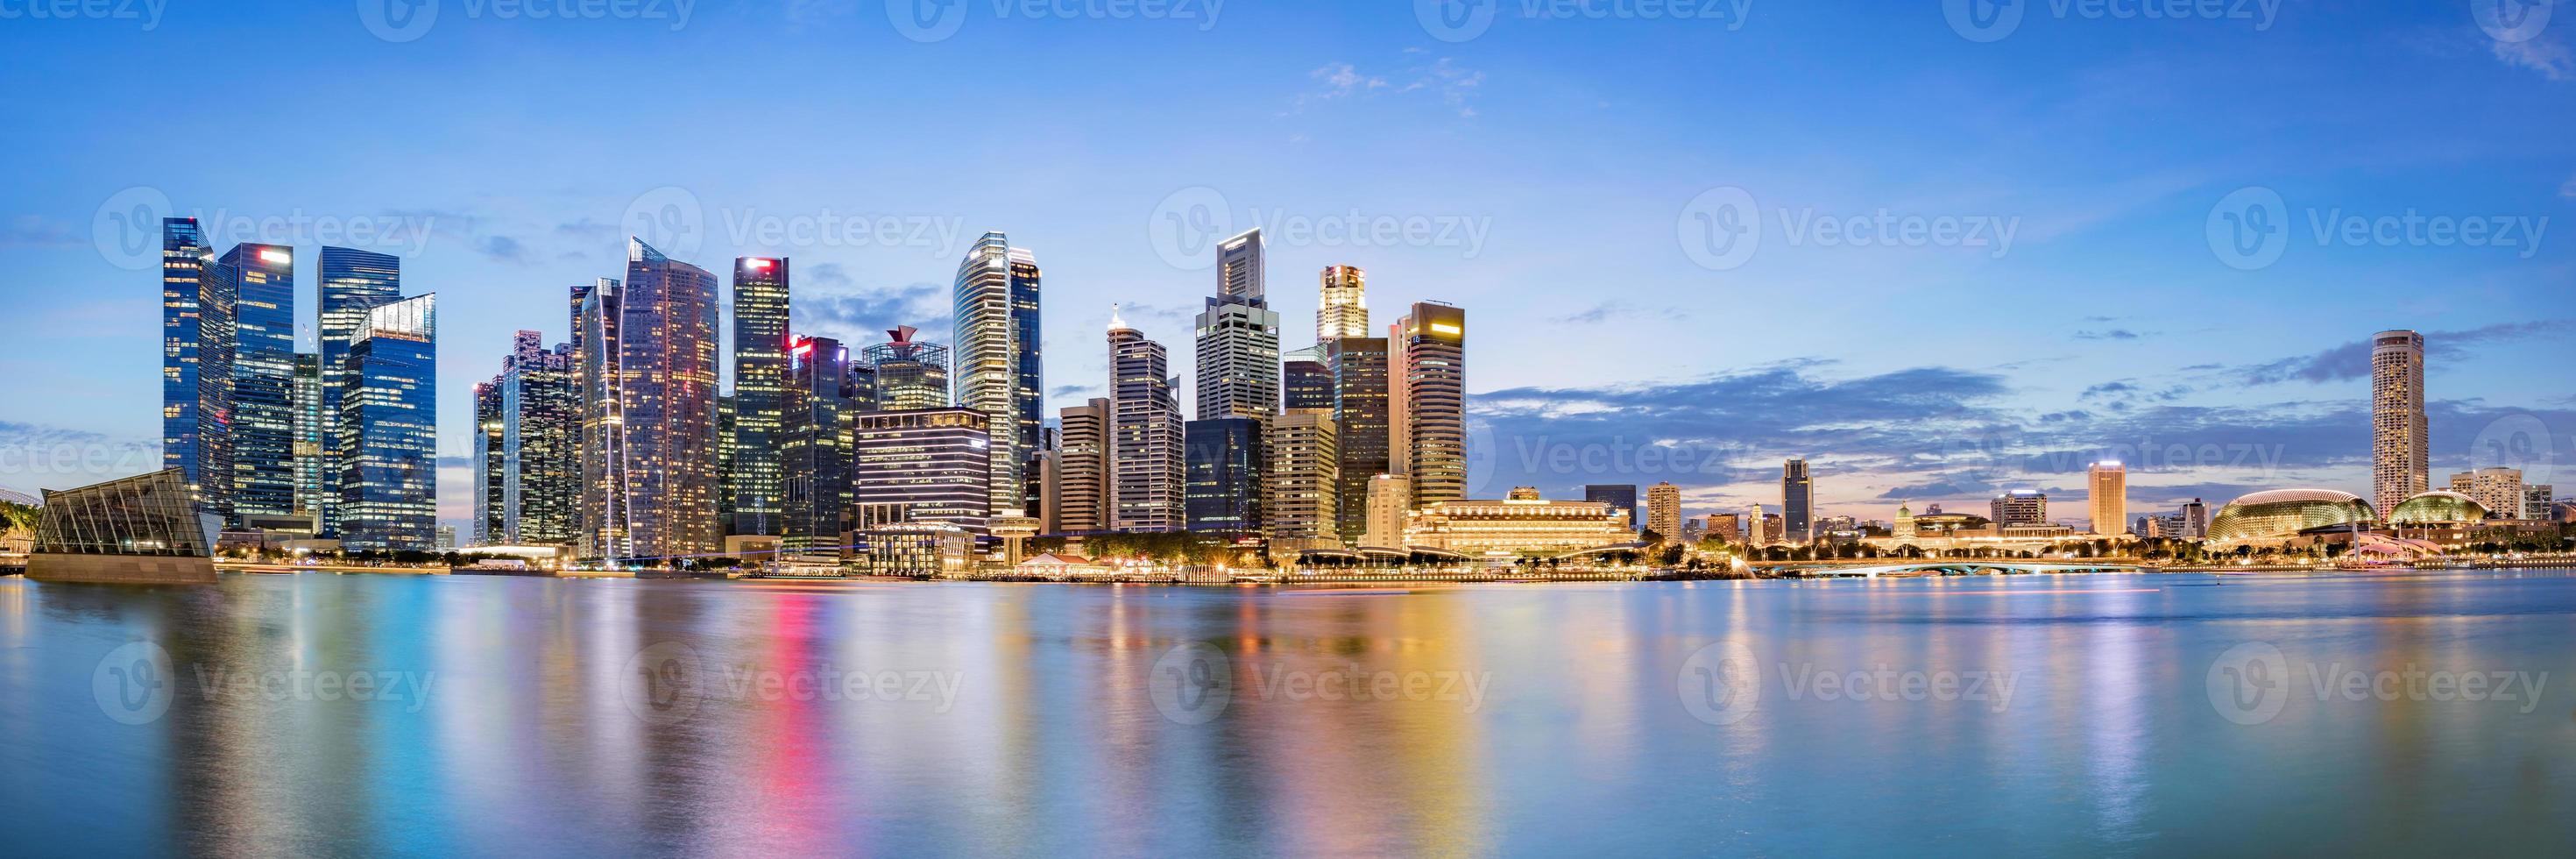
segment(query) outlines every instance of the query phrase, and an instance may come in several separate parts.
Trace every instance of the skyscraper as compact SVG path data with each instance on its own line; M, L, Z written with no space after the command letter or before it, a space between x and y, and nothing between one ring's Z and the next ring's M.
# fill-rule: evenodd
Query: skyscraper
M731 534L780 535L783 488L780 434L786 397L785 385L790 307L790 262L787 258L737 257L733 271L732 334L734 429L726 443L730 445L732 508ZM830 383L836 388L846 382L836 377ZM846 361L834 366L845 369Z
M1022 509L1024 452L1036 449L1042 420L1042 356L1040 330L1040 271L1029 249L1012 247L1002 232L987 232L958 265L954 293L955 404L993 415L991 462L994 472L990 485L994 509Z
M1414 490L1408 477L1401 475L1378 475L1370 480L1367 501L1368 525L1359 544L1365 546L1391 548L1406 547L1405 530L1413 505Z
M1321 277L1321 298L1317 319L1317 338L1319 342L1329 342L1337 339L1366 337L1369 333L1369 315L1365 297L1365 272L1358 267L1337 265L1324 268Z
M2449 481L2450 491L2470 497L2496 517L2509 519L2521 518L2526 494L2524 474L2520 469L2505 467L2487 467L2454 474Z
M1365 534L1367 485L1374 476L1392 472L1388 342L1383 338L1349 337L1326 342L1327 362L1334 376L1335 397L1334 422L1339 456L1336 497L1340 505L1336 528L1344 541L1355 542Z
M325 438L336 438L339 432L339 411L349 379L345 362L350 348L367 321L368 309L401 299L399 258L393 255L341 247L324 246L320 252L317 285L318 307L317 349L321 366L322 433ZM337 446L325 443L326 456L335 457L322 468L325 534L336 534L336 517L327 508L340 497L337 481L348 465L336 460Z
M603 282L585 302L582 371L585 386L582 556L613 560L673 558L716 551L721 542L716 499L717 279L703 269L670 260L640 240L629 239L627 276L622 284Z
M1292 409L1270 421L1265 428L1264 448L1269 461L1265 472L1264 514L1274 552L1344 546L1338 527L1338 434L1329 409Z
M1331 409L1334 405L1334 389L1332 373L1318 355L1317 359L1296 358L1284 361L1282 383L1283 397L1282 410L1309 409Z
M506 473L502 463L505 453L502 436L505 424L502 414L501 393L497 377L493 381L477 383L473 389L474 421L471 439L473 458L473 495L471 507L473 517L468 535L472 545L498 545L504 530L502 520L507 496Z
M1783 540L1793 544L1806 544L1813 539L1813 486L1807 461L1800 459L1789 459L1784 462L1782 483L1783 497Z
M235 519L292 516L296 509L293 461L295 413L294 395L295 317L294 255L291 247L244 243L225 253L206 273L235 298L230 429L233 465L230 501Z
M907 522L943 522L980 534L994 513L990 505L990 417L978 409L950 408L920 410L863 412L853 416L853 490L859 530Z
M855 501L853 472L856 417L863 408L850 371L846 347L829 338L802 338L788 349L792 364L785 378L785 397L776 455L783 474L783 548L797 550L837 546L841 533L854 529L850 516Z
M2418 332L2394 329L2374 335L2372 357L2372 401L2374 496L2382 516L2406 499L2430 489L2429 447L2424 394L2424 339Z
M293 466L296 488L296 515L312 519L317 533L322 529L321 517L326 506L321 497L324 485L322 474L326 460L324 453L328 448L323 430L325 409L321 399L321 365L318 353L300 352L295 355L294 386L295 416Z
M1266 464L1262 444L1262 420L1250 417L1226 417L1189 421L1185 428L1185 514L1188 531L1251 534L1263 531L1262 472Z
M1204 310L1196 317L1196 415L1200 421L1232 416L1266 417L1277 412L1281 401L1280 387L1279 316L1267 306L1262 273L1263 241L1258 229L1230 238L1220 245L1218 294L1208 299Z
M2127 518L2126 489L2126 474L2124 465L2116 461L2093 462L2088 469L2088 503L2090 510L2092 534L2109 537L2121 533Z
M497 379L502 424L498 438L503 489L498 539L510 545L568 545L577 537L580 490L579 465L576 449L581 408L570 345L564 343L547 350L538 332L521 332L509 363Z
M1647 497L1647 528L1669 541L1681 539L1682 520L1680 490L1676 485L1668 482L1660 482L1648 488Z
M436 544L437 457L435 311L434 293L370 307L347 356L335 459L344 468L338 482L337 532L344 548L352 550L429 550Z
M1060 478L1056 486L1058 505L1054 519L1059 533L1102 531L1110 529L1109 428L1114 413L1110 399L1094 398L1081 406L1063 408L1060 413L1062 442L1058 454Z
M1464 421L1463 310L1443 303L1425 302L1414 304L1404 321L1403 369L1394 383L1405 387L1401 420L1406 428L1401 435L1410 449L1403 460L1411 479L1415 507L1466 498L1467 456Z
M1185 528L1185 491L1184 426L1167 365L1165 348L1129 326L1113 312L1109 333L1111 379L1112 528L1127 532L1166 532Z
M909 325L887 331L892 341L865 347L859 364L874 373L877 408L883 410L942 408L950 406L949 348L912 339L917 330Z
M224 515L230 472L227 425L232 342L230 297L209 292L218 287L204 276L211 254L196 219L167 217L163 221L162 298L163 302L162 391L163 468L181 468L192 496L209 514Z
M1628 518L1627 528L1635 530L1640 527L1639 515L1643 512L1637 504L1638 488L1633 484L1617 485L1586 485L1585 490L1585 501L1608 504L1612 509L1624 512Z

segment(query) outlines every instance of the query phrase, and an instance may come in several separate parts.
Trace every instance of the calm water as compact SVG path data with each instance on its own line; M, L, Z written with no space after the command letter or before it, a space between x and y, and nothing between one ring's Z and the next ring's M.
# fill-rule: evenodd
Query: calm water
M0 582L0 854L917 855L1651 854L2565 854L2576 835L2576 577L2540 573L2306 577L2112 576L1870 582L1504 586L1342 593L1246 589L592 581L400 576L226 576L213 588L151 590Z

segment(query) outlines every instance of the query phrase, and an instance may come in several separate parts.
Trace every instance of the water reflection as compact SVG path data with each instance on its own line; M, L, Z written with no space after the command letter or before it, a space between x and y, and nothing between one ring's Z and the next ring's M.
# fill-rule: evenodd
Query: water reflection
M2214 579L2188 576L1398 589L1355 592L1104 587L636 582L376 576L228 576L212 589L124 589L0 580L0 803L0 841L13 852L215 853L1072 854L1483 855L1497 853L2135 852L2149 847L2244 852L2526 851L2575 843L2576 728L2564 684L2576 682L2576 578L2525 574ZM2356 702L2318 693L2317 675L2415 670L2543 673L2556 682L2537 706L2423 699ZM2205 685L2215 658L2248 640L2274 644L2291 668L2278 717L2251 726L2229 721ZM171 665L167 713L124 725L96 685L105 655L130 641L162 647ZM1230 695L1211 719L1181 719L1149 691L1157 660L1186 646L1213 646L1230 669ZM1714 644L1758 662L1758 699L1731 721L1685 707L1693 653Z

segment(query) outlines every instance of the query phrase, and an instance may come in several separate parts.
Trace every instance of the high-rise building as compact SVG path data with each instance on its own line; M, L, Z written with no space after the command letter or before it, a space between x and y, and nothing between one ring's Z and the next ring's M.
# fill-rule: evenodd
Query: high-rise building
M206 272L235 298L231 408L229 419L233 467L230 500L234 518L292 516L296 508L293 460L295 413L294 396L295 315L294 252L289 246L244 243L223 254Z
M960 408L861 412L853 417L853 494L857 516L854 528L864 530L895 524L941 522L981 534L994 514L991 504L991 417L980 410Z
M1402 475L1376 475L1368 484L1367 508L1368 524L1359 545L1386 548L1401 548L1407 546L1405 530L1413 510L1414 491L1409 477Z
M1193 532L1255 534L1263 532L1262 472L1266 463L1262 446L1262 420L1251 417L1226 417L1189 421L1185 428L1186 506L1186 528Z
M1264 475L1265 489L1264 512L1274 552L1342 546L1338 521L1338 433L1330 409L1291 409L1269 422L1264 433L1268 465Z
M299 351L295 356L294 383L295 416L293 466L296 488L296 515L313 520L317 534L322 527L320 518L327 506L321 496L325 485L322 475L327 459L328 444L324 432L324 413L336 413L336 409L326 409L321 401L321 367L319 354Z
M2206 538L2209 532L2210 514L2207 506L2202 499L2197 498L2183 505L2180 514L2180 527L2177 531L2176 536L2192 539Z
M341 466L336 530L344 548L351 550L428 550L435 545L437 482L436 334L434 293L370 307L347 356L335 459Z
M1348 337L1326 342L1326 361L1334 376L1335 406L1333 419L1340 456L1337 495L1341 509L1338 515L1338 531L1345 542L1356 542L1366 531L1366 497L1369 481L1378 474L1392 473L1388 342L1383 338Z
M573 368L574 356L568 343L545 349L539 332L523 331L518 336L513 354L494 383L499 393L501 424L497 438L502 489L497 539L509 545L569 545L577 537L580 490L579 462L576 450L581 412L578 387Z
M1321 277L1321 298L1317 318L1317 338L1320 344L1345 338L1363 338L1369 334L1369 315L1365 297L1365 272L1358 267L1337 265L1324 268Z
M1277 412L1281 402L1280 356L1278 346L1279 317L1261 297L1211 297L1194 322L1197 361L1196 414L1200 420L1237 416L1267 416ZM1250 234L1257 258L1258 232Z
M320 250L317 284L318 311L317 346L322 369L323 437L336 438L339 432L339 409L349 382L346 367L347 354L372 308L401 299L400 259L393 255L350 248L326 246ZM336 482L348 464L333 460L322 467L325 534L336 533L336 517L327 508L341 496ZM326 442L327 455L337 457L336 448Z
M671 260L640 240L629 239L627 278L621 283L603 282L587 299L582 315L586 351L581 358L586 401L583 423L583 526L580 555L614 560L678 558L715 552L720 548L716 424L717 372L717 279L701 268Z
M1464 416L1464 311L1444 303L1415 303L1401 325L1404 330L1402 370L1396 382L1405 388L1402 420L1407 429L1401 435L1410 449L1404 459L1418 507L1466 497L1467 455Z
M1263 300L1266 296L1266 271L1264 242L1260 229L1256 228L1224 240L1219 244L1217 269L1219 281L1218 298L1222 301Z
M1608 504L1614 510L1624 511L1628 518L1628 527L1633 531L1640 527L1639 515L1643 512L1637 504L1638 488L1635 484L1617 485L1586 485L1585 490L1585 501Z
M1283 361L1283 410L1322 408L1328 410L1334 407L1334 390L1333 377L1329 368L1318 356L1312 359L1293 358Z
M1782 479L1784 532L1783 539L1792 544L1805 544L1813 541L1813 512L1814 490L1808 462L1803 459L1789 459L1784 462Z
M2527 520L2549 520L2554 518L2554 484L2532 484L2525 487L2524 498L2519 518Z
M1185 528L1185 491L1184 426L1167 365L1165 348L1129 326L1113 312L1109 338L1111 379L1112 528L1127 532L1164 532Z
M1059 478L1055 485L1056 500L1053 533L1085 533L1111 529L1109 429L1114 411L1109 399L1093 398L1084 405L1061 409L1061 445L1058 454Z
M1742 517L1737 514L1725 513L1713 513L1705 515L1702 527L1702 537L1708 539L1714 539L1729 543L1742 543ZM1901 506L1899 520L1900 528L1911 529L1910 517ZM1910 532L1898 536L1909 537Z
M1682 520L1680 489L1670 482L1660 482L1647 489L1647 529L1667 540L1680 539Z
M2375 501L2382 516L2406 499L2430 489L2430 465L2424 389L2425 347L2423 336L2414 331L2394 330L2379 333L2373 337L2372 369L2373 472Z
M863 406L850 369L847 348L829 338L800 338L787 350L791 363L784 380L782 419L777 437L777 458L782 470L782 548L800 550L837 546L842 534L853 529L855 421Z
M2091 532L2096 535L2109 536L2120 534L2127 516L2125 465L2116 461L2093 462L2088 468L2088 503L2091 519Z
M181 469L193 499L208 513L225 516L231 469L227 432L233 337L231 296L212 292L219 286L205 277L211 251L195 218L165 218L162 223L162 298L163 302L162 379L162 467Z
M473 494L468 536L473 546L501 545L504 528L502 521L507 494L506 473L502 465L505 452L502 436L504 426L498 378L493 381L477 383L473 389L474 421L471 439L473 454Z
M2505 518L2520 518L2527 495L2522 470L2508 467L2488 467L2454 474L2449 481L2451 491L2470 497L2496 517Z
M971 248L958 267L954 291L954 402L961 407L976 409L994 417L990 463L995 470L990 485L993 509L1021 509L1025 452L1036 449L1042 418L1042 356L1040 330L1040 271L1029 249L1012 247L1002 232L988 232Z
M726 442L732 466L730 473L731 533L743 535L781 535L784 498L781 429L786 402L785 381L789 360L787 353L791 297L790 260L786 258L738 257L732 275L732 336L734 427ZM828 383L836 389L846 381L837 377ZM847 369L844 360L835 369Z
M1781 544L1786 541L1786 531L1783 516L1779 514L1764 514L1761 523L1762 540L1761 545L1768 546Z
M2047 495L2038 489L2013 490L1997 496L1990 503L1991 520L1998 528L2043 526L2048 524Z
M862 351L859 365L874 373L877 407L885 411L950 407L949 348L913 340L918 330L910 326L900 326L888 331L890 342L868 346Z

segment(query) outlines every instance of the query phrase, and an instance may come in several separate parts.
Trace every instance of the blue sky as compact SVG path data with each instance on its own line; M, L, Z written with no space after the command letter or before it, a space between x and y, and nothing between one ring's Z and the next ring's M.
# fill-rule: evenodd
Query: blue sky
M405 255L406 290L441 294L443 453L464 454L469 394L522 327L563 339L566 286L618 273L626 232L720 273L738 253L794 257L799 328L863 341L904 322L943 338L954 262L980 231L1005 229L1046 268L1047 382L1061 405L1099 391L1108 305L1185 356L1189 315L1213 286L1196 235L1261 224L1271 235L1269 282L1292 348L1311 341L1317 270L1339 262L1367 267L1380 325L1423 298L1467 307L1479 490L1674 480L1695 513L1777 502L1777 460L1811 457L1824 511L1886 519L1899 500L1978 506L1999 487L2051 488L2059 518L2082 518L2082 464L2100 454L2135 459L2134 509L2288 483L2366 490L2365 382L2350 345L2385 327L2432 333L2435 470L2508 463L2576 485L2576 391L2564 369L2576 339L2576 11L2478 3L2227 2L2218 18L2135 15L2142 5L2023 0L2015 19L1947 16L1944 3L1495 3L1459 6L1465 30L1404 2L958 3L924 7L930 31L898 26L905 3L749 0L623 5L437 0L388 19L385 6L116 2L100 17L37 17L26 2L0 3L0 154L17 167L0 191L0 274L11 344L0 356L0 486L31 491L147 469L157 445L157 277L117 249L119 215L164 208L261 229L298 247L308 323L314 252L345 227L386 233L364 245ZM463 511L462 470L450 469L446 514Z

